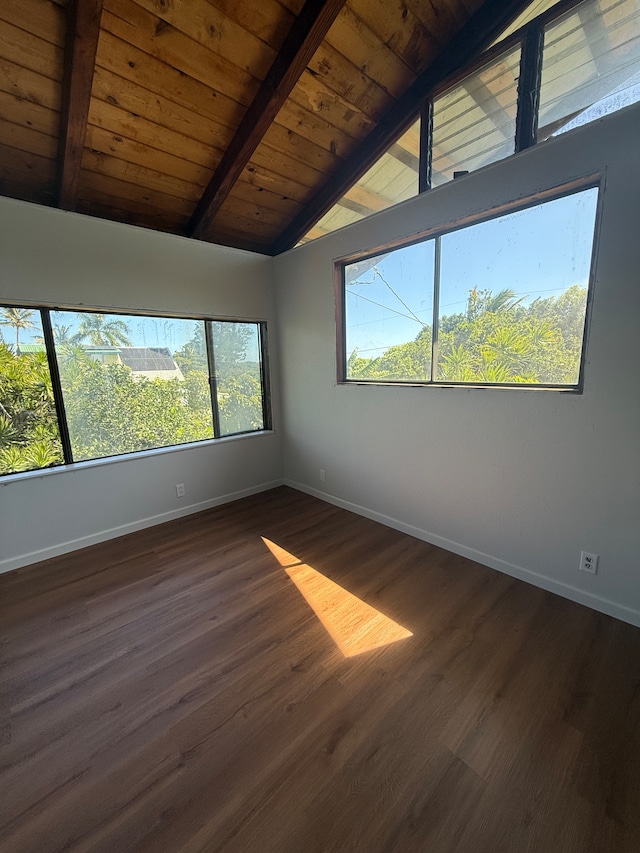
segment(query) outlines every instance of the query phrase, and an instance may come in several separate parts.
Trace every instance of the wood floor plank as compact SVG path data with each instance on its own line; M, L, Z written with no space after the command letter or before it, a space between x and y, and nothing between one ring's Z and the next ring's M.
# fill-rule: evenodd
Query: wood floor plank
M0 848L14 853L346 853L556 853L628 853L640 849L640 630L311 497L283 487L0 576ZM262 537L412 632L411 637L348 659L344 657Z

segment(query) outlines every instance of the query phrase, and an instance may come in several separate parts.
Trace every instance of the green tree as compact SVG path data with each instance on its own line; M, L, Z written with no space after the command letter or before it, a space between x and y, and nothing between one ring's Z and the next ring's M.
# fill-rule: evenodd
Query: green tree
M471 289L466 312L440 317L437 378L441 381L468 382L572 384L578 380L587 289L575 285L558 297L535 300L528 305L524 304L525 297L516 298L514 291L507 288L495 294L490 290ZM431 331L427 326L411 341L389 347L384 354L374 359L364 359L354 350L348 361L348 377L386 381L424 381L430 378Z
M184 376L187 377L191 371L198 371L208 375L208 368L207 353L205 337L205 327L203 322L199 322L195 327L192 337L182 348L174 353L174 359L180 368Z
M261 429L263 428L263 418L261 388L259 377L246 371L239 375L229 377L219 385L218 404L221 434L225 435Z
M213 436L211 407L204 388L197 389L192 377L189 384L177 380L135 378L131 370L123 364L101 364L76 347L69 347L61 358L61 375L68 426L75 460L95 458L206 439Z
M35 323L30 319L34 316L34 312L27 309L8 307L2 309L2 314L3 318L0 322L0 325L4 325L9 326L15 329L15 352L19 355L19 339L20 331L30 329L35 327Z
M242 364L246 361L248 346L255 332L255 326L251 324L228 322L212 322L212 330L216 371L217 373L242 372Z
M118 346L130 346L129 329L127 323L121 320L107 320L104 314L97 313L84 314L78 328L78 332L71 338L75 343L86 342L95 346L105 345Z
M73 340L73 325L53 324L53 333L55 342L57 346L71 344Z
M50 466L63 461L58 425L46 353L28 353L22 355L12 352L6 344L0 343L0 473L4 474Z

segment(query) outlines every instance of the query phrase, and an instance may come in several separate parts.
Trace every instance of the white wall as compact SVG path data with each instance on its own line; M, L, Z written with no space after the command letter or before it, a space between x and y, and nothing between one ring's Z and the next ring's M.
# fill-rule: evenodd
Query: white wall
M49 304L234 317L268 321L270 344L275 357L276 337L271 258L11 200L0 197L0 300ZM274 432L105 462L78 465L70 469L0 479L0 572L22 565L278 484L282 473L281 441L277 369L272 370ZM186 498L176 499L175 483L186 483Z
M639 377L640 263L640 108L636 106L535 148L274 259L283 391L285 480L290 484L521 578L640 625L640 381ZM420 231L599 170L606 170L606 185L583 394L521 390L340 386L336 383L336 343L333 259ZM600 554L599 574L594 577L577 571L581 549ZM326 468L326 483L320 483L319 468Z

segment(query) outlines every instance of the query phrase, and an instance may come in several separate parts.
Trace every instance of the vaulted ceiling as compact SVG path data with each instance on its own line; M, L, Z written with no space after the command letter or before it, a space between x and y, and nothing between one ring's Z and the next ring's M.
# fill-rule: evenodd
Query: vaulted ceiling
M398 158L419 158L419 135L406 132L415 120L423 97L437 82L477 54L527 3L517 0L198 0L1 0L0 5L0 194L272 255L294 245L392 143ZM375 211L377 199L359 200Z

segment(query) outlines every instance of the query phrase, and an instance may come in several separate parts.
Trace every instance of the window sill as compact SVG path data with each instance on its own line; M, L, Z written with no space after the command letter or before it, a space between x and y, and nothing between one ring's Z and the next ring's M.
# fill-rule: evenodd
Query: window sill
M39 479L109 465L120 464L178 452L191 451L198 448L217 446L227 443L250 439L260 436L272 435L276 432L272 429L222 437L168 447L157 448L133 452L126 454L98 459L75 462L71 464L4 475L0 478L0 488L30 480Z

